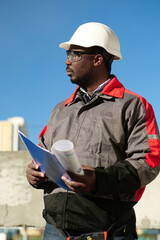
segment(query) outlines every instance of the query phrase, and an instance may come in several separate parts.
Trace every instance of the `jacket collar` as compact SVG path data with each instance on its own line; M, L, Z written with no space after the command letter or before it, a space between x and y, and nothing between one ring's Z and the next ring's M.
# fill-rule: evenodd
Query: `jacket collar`
M73 102L78 91L80 87L81 86L77 86L73 94L68 98L64 104L64 106L65 106Z
M124 87L119 81L115 75L112 80L106 85L102 91L102 94L107 95L112 97L123 98L124 91ZM67 100L64 104L64 106L65 106L73 102L78 91L80 87L81 86L77 86L77 87L74 92Z
M119 98L123 98L124 90L125 90L124 86L120 83L116 76L114 76L114 78L106 85L102 91L102 94L108 95L114 97Z

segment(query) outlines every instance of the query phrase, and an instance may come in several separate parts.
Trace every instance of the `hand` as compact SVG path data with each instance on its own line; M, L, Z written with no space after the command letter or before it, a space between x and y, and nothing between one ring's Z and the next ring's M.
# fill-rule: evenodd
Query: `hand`
M45 175L45 173L39 171L39 166L36 164L32 162L33 163L31 163L27 166L26 175L27 179L30 184L35 185L48 181L48 179Z
M70 172L69 173L69 174L72 179L72 180L67 179L65 176L62 176L62 179L68 187L70 189L73 191L78 193L89 194L96 190L96 178L95 169L88 166L82 166L84 171L84 175L75 174Z

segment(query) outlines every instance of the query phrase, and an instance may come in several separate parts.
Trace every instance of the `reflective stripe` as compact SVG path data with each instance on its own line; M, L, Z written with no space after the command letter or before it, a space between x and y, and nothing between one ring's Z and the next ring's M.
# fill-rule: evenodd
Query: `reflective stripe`
M107 240L107 233L108 232L104 231L104 240Z
M148 139L156 139L160 140L158 135L154 134L149 134L148 137Z

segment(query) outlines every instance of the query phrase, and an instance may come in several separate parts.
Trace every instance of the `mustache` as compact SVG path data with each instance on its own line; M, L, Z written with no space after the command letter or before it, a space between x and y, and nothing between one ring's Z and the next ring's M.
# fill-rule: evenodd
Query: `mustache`
M73 70L68 67L66 67L66 71L71 71Z

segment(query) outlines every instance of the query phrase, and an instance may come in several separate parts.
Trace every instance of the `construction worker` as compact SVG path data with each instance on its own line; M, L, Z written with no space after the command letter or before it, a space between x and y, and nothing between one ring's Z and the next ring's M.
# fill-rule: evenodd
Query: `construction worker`
M62 179L70 190L68 191L61 188L51 181L42 173L37 170L37 165L33 163L29 164L27 170L27 178L30 184L37 188L44 189L44 199L45 207L43 215L47 223L44 236L44 239L66 239L68 236L71 239L102 239L102 235L106 239L125 239L137 239L136 228L136 219L133 207L140 199L144 191L146 185L150 183L159 173L160 154L160 144L157 125L152 107L144 98L126 89L115 75L111 74L111 67L113 60L122 60L119 41L115 33L107 26L100 23L91 22L82 25L78 28L69 41L60 44L60 47L66 49L67 56L66 65L66 70L71 82L78 85L73 94L66 100L57 104L51 114L48 124L39 139L40 146L49 150L56 141L63 139L67 139L72 141L79 160L83 167L84 175L74 174L70 172L71 180L62 175Z

